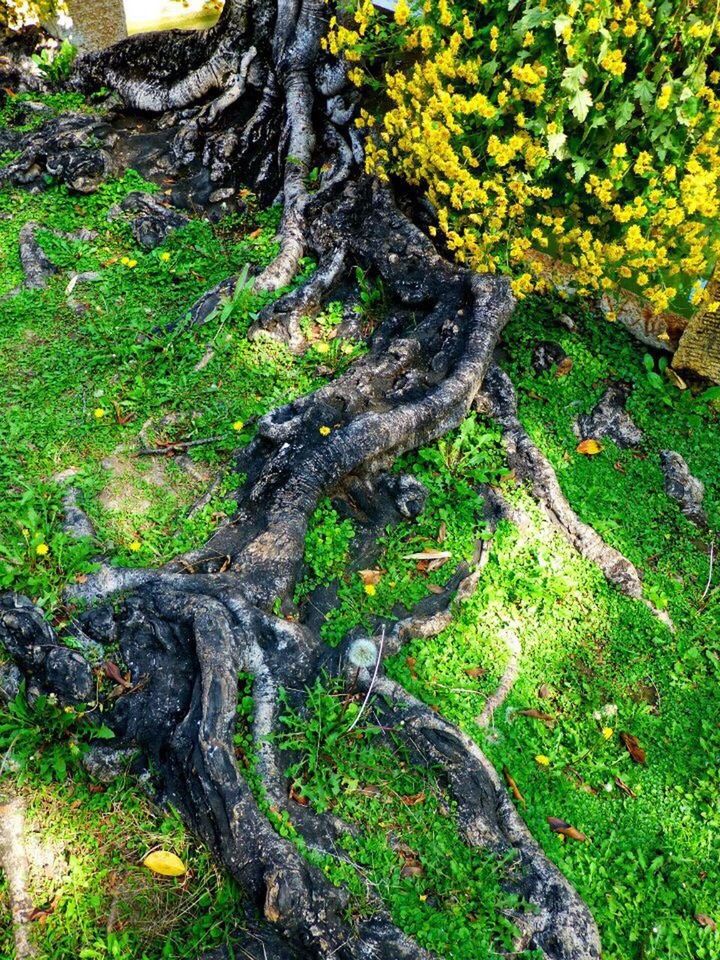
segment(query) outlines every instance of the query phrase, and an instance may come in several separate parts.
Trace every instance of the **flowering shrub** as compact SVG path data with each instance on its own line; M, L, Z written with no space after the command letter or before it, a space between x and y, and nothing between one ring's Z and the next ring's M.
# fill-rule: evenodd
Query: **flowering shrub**
M393 19L377 11L369 0L350 0L351 6L332 21L327 47L346 56L353 82L375 89L377 109L364 110L357 122L368 129L366 169L384 178L396 173L425 188L437 211L440 231L457 258L479 270L511 272L518 295L547 287L547 265L532 252L543 252L572 264L581 292L629 287L640 291L658 312L674 305L710 306L704 284L720 251L719 221L720 139L720 29L718 0L570 0L471 0L464 5L446 0L426 0L422 6L398 0Z
M24 26L49 20L59 13L67 13L64 0L3 0L3 9L0 13L0 26L5 25L14 30L20 29Z

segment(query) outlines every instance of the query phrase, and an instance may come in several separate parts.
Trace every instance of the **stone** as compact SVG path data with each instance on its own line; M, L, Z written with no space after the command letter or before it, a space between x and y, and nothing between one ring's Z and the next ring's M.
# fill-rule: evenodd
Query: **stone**
M700 480L692 475L686 462L679 453L669 450L660 451L661 466L665 482L665 491L667 495L678 502L682 513L692 522L701 527L707 527L707 518L702 504L704 496L704 485Z
M621 448L637 447L642 441L644 436L625 409L625 405L630 394L630 386L623 383L612 383L590 413L579 416L575 425L575 432L582 440L590 438L596 439L609 438Z
M549 370L556 366L565 359L566 354L563 348L557 343L550 341L539 341L534 348L531 361L534 370L538 373L544 372Z

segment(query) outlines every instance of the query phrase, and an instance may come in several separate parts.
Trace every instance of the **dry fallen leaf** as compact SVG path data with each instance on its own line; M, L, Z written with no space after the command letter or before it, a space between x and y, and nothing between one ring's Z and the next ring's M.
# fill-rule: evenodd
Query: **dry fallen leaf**
M665 374L666 376L674 386L683 391L687 389L687 384L669 365L665 370Z
M170 877L178 877L183 875L188 871L182 860L174 854L168 851L154 851L147 856L143 861L143 865L153 872L160 875Z
M307 798L302 795L295 787L294 785L291 785L289 792L289 798L296 803L302 806L307 806L309 802Z
M700 926L708 928L714 931L717 930L717 923L713 918L706 914L697 914L695 918L697 922Z
M363 584L366 585L377 585L380 581L382 573L379 570L367 569L365 570L360 570L359 575Z
M453 555L449 551L431 550L429 549L425 551L404 555L402 559L407 560L411 560L430 561L434 560L447 559Z
M519 715L543 721L543 722L554 723L555 717L547 713L538 710L533 708L518 710L517 712Z
M596 440L592 438L589 438L582 441L577 445L576 450L580 454L588 456L593 456L599 454L603 449L601 444Z
M587 837L577 829L561 819L550 816L548 816L547 821L552 831L561 835L580 842L586 841Z
M442 594L444 592L444 588L442 586L435 584L427 584L427 589L432 593L436 595Z
M437 538L437 543L442 543L446 540L447 536L447 523L443 520L439 527Z
M626 748L632 759L635 763L642 764L646 764L646 754L644 750L640 745L636 737L629 733L620 730L619 737Z
M518 787L516 782L508 770L507 766L503 766L503 775L508 787L516 800L523 805L525 805L526 801Z
M616 786L624 793L631 798L636 798L637 795L634 792L621 778L616 776L614 781Z
M103 668L106 675L111 680L125 688L129 688L131 685L129 681L123 676L118 666L112 661L105 661Z
M476 679L484 677L486 673L486 669L482 667L472 667L474 668L469 668L464 671L469 678Z
M539 698L544 699L548 699L552 697L552 689L546 684L542 684L538 689L537 694Z
M399 796L402 803L408 806L412 806L417 805L424 802L426 795L424 791L419 792L419 793L411 795Z
M557 364L555 375L558 378L564 377L568 375L572 369L573 365L573 360L568 356L567 356Z

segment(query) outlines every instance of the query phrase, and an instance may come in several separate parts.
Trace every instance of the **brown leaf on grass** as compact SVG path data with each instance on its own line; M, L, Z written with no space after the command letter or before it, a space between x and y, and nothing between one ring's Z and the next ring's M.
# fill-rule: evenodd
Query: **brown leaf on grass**
M446 541L447 535L447 523L443 520L439 526L437 538L437 542L441 544Z
M542 684L538 689L537 694L539 698L544 699L549 699L553 696L552 689L546 684Z
M402 559L407 560L428 561L444 559L448 559L452 556L451 552L438 550L427 549L423 551L409 554L402 557Z
M558 363L555 372L555 377L560 378L567 376L573 368L573 359L567 356Z
M289 794L289 798L293 801L299 805L303 806L307 806L309 802L307 798L302 795L296 788L294 784L290 786Z
M519 715L535 719L548 723L554 723L556 718L549 714L538 710L534 708L529 708L516 711Z
M380 581L382 574L380 570L365 569L367 570L360 570L359 575L363 584L366 585L377 585Z
M378 797L382 795L382 791L379 787L370 784L359 787L357 792L364 796L373 797Z
M640 745L636 737L628 732L620 731L619 735L622 742L626 748L632 759L635 763L642 764L646 764L646 755L645 751Z
M117 684L121 685L124 689L128 689L131 685L129 681L123 676L118 666L112 661L104 661L103 668L106 676Z
M442 594L444 592L444 588L442 586L435 584L428 584L427 589L432 593L436 595Z
M603 449L601 444L596 439L588 438L579 443L576 448L576 452L586 456L593 456L599 454Z
M637 795L635 793L621 778L616 776L614 780L615 784L621 792L625 793L628 797L632 798L636 798Z
M404 805L411 806L417 805L422 803L426 800L426 795L424 791L422 791L416 794L400 796L400 800Z
M485 676L487 672L485 668L477 666L479 667L468 668L464 671L468 677L473 679L477 679L481 678Z
M708 928L714 931L718 930L717 929L717 923L713 918L706 914L696 914L695 919L700 926Z
M548 816L547 821L552 831L568 838L581 842L585 841L587 837L573 826L561 819L552 816Z
M411 877L420 876L425 872L416 852L411 849L407 844L401 843L394 844L395 851L401 858L404 862L401 872L401 876L406 877Z
M51 902L39 907L34 907L27 916L27 921L43 923L55 910L58 903L58 898L56 898Z
M507 766L503 766L502 773L509 789L517 802L526 806L526 802L516 782L510 773Z
M417 678L416 669L417 661L415 657L408 656L406 659L406 664L413 678Z

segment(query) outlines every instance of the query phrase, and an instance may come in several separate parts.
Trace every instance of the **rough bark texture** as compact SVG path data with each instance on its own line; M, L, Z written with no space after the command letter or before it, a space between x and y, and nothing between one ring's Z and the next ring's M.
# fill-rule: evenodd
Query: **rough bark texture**
M69 15L72 20L72 27L69 31L69 37L80 50L101 50L127 37L127 31L124 4L121 0L66 0Z
M389 960L429 957L425 951L396 928L381 906L371 918L348 920L346 895L303 859L297 848L275 832L238 768L233 745L239 672L252 674L259 770L266 796L280 810L289 806L282 759L269 736L277 718L279 689L302 690L324 670L385 695L386 721L405 739L415 761L438 768L458 803L459 827L466 841L506 860L505 884L525 902L513 918L520 931L518 949L536 948L553 960L594 960L600 956L597 931L587 908L527 831L494 770L473 741L384 676L382 661L413 637L430 636L449 624L451 601L470 592L482 568L458 570L445 591L368 638L352 634L333 650L323 644L311 617L296 623L270 612L290 600L301 568L307 522L321 496L345 497L370 536L392 521L422 510L423 490L410 478L386 473L398 455L432 441L458 425L479 397L503 426L512 463L576 547L632 598L642 596L637 571L573 514L550 467L518 423L511 383L493 362L493 352L514 304L505 280L475 275L441 257L422 228L414 201L361 174L362 146L352 125L356 93L347 87L343 66L325 56L319 44L332 8L321 0L228 1L218 25L200 34L141 36L79 60L73 83L86 88L103 84L116 90L129 108L161 114L161 165L202 181L207 202L224 202L246 183L266 200L284 200L280 255L254 282L263 290L285 285L307 252L319 262L309 281L269 306L255 326L302 348L301 317L318 309L336 290L352 295L356 264L383 284L385 317L369 335L369 351L334 382L260 419L254 440L238 454L234 468L246 478L237 493L237 511L204 546L154 571L105 567L71 592L89 606L59 636L28 599L9 594L0 597L0 639L33 682L72 702L88 699L94 690L92 671L81 655L63 645L63 637L118 644L134 685L102 714L124 748L139 747L159 772L164 796L234 875L272 929L257 956ZM80 160L112 170L117 134L109 129L102 143L73 117L26 139L8 177L36 188L50 166L77 191L89 183ZM291 812L298 831L321 850L343 826L295 804ZM200 324L236 284L230 277L193 306L192 319ZM150 243L168 224L167 212L135 198ZM68 135L62 164L53 150L58 137ZM323 171L311 192L307 176L314 165ZM71 501L69 521L78 530L78 505Z
M689 324L681 339L672 364L675 369L686 370L720 383L720 312L705 312L693 318Z

